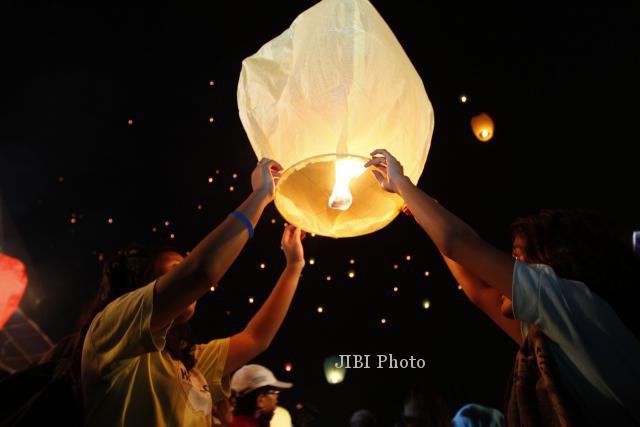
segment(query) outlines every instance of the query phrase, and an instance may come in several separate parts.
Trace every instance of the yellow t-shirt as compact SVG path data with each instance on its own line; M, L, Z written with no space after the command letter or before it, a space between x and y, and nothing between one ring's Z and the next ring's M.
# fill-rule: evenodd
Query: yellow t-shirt
M164 348L166 335L170 325L158 332L151 332L150 327L155 281L148 285L128 293L113 301L93 319L84 341L82 360L82 383L87 424L91 426L211 426L212 397L216 402L229 395L230 389L229 376L223 376L229 345L229 338L214 340L206 344L197 345L195 351L196 365L189 373L181 362L174 360Z

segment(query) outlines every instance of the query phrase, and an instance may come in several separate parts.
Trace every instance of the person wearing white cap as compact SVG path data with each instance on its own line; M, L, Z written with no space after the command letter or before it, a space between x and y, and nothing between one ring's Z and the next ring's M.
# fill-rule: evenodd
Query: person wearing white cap
M291 388L294 384L277 380L272 371L263 366L255 364L250 364L244 366L234 373L231 380L231 388L238 394L233 421L230 427L268 427L272 418L278 402L278 397L280 390Z

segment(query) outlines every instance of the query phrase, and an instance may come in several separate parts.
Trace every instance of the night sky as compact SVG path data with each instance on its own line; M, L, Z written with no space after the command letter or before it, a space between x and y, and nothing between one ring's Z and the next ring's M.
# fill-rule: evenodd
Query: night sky
M287 28L296 16L316 2L177 2L145 8L109 6L74 8L61 2L4 2L0 9L0 193L2 212L0 250L25 262L30 280L21 307L54 341L73 331L80 314L97 289L103 259L129 243L170 244L188 251L250 193L249 174L257 162L237 114L236 89L242 60ZM605 5L576 7L520 2L520 6L375 0L374 5L394 32L422 78L435 112L435 132L420 186L501 249L510 252L508 225L514 218L547 207L580 207L597 209L612 219L623 237L640 228L637 157L640 52L635 13ZM293 411L296 402L310 403L320 411L319 426L346 425L351 412L369 407L386 426L399 417L403 397L413 384L444 396L452 411L468 401L500 407L517 347L459 291L430 240L409 216L400 215L389 227L370 235L349 239L310 237L304 243L308 262L286 321L269 350L257 359L283 380L295 382L294 389L281 395L283 405ZM270 205L257 228L256 235L215 290L201 299L192 326L202 340L238 333L267 296L285 263L279 244L284 219ZM329 386L324 379L321 362L332 354L391 354L398 358L424 358L427 367L419 370L368 369L348 371L344 384ZM487 144L480 143L470 131L469 118L484 110L496 123L495 137ZM425 297L432 301L428 311L421 306ZM293 372L285 372L285 362L293 363Z

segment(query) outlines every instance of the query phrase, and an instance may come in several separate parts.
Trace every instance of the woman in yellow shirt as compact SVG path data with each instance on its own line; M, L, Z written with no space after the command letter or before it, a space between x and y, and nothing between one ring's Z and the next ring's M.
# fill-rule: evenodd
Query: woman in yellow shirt
M81 358L81 384L87 425L112 426L139 425L172 426L211 426L211 405L229 395L229 374L267 349L283 320L293 297L304 263L301 231L288 225L283 234L281 245L287 260L286 267L265 303L242 331L230 337L196 345L191 343L184 326L194 313L196 301L208 291L213 283L218 283L250 237L265 207L272 201L281 167L271 160L263 159L252 173L252 194L184 258L175 251L134 249L119 254L106 264L93 315L84 330Z

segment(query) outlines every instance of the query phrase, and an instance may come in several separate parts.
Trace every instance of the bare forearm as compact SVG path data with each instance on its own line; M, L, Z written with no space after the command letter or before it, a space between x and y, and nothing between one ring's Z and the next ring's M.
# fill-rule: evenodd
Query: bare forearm
M399 194L402 197L418 223L427 233L431 238L438 249L443 255L453 259L453 253L455 249L456 240L462 238L477 238L475 231L465 223L442 206L434 199L412 184L408 178L404 178L398 185Z
M230 214L221 224L196 246L186 261L193 262L196 269L202 271L207 282L204 285L206 290L211 283L217 283L235 260L248 240L248 230L241 220ZM253 192L236 210L245 215L255 228L269 200L268 196L259 192Z
M152 328L162 327L171 321L192 303L205 294L211 285L219 281L239 254L248 239L248 232L246 226L236 217L228 216L224 221L204 238L181 264L163 276L157 281L155 289L156 294L154 312L152 319ZM255 225L258 221L265 207L270 200L268 196L260 192L254 192L237 208Z
M287 265L274 288L265 302L246 327L245 332L251 336L262 350L266 349L269 345L283 322L296 290L301 273L305 263L297 263L299 264Z
M451 273L456 281L470 301L475 303L476 298L480 291L488 287L489 286L483 284L480 280L462 267L462 266L441 253L442 256Z
M470 301L481 310L498 326L520 346L522 342L519 322L509 319L502 314L501 310L502 302L501 293L496 290L485 283L472 273L459 264L452 260L441 254L455 279L462 288L463 291Z
M419 224L431 238L441 253L448 258L460 264L465 269L485 283L509 298L511 297L511 285L513 273L513 263L509 256L498 250L484 240L469 226L442 206L435 200L416 187L405 177L398 182L398 191L405 201Z

